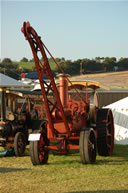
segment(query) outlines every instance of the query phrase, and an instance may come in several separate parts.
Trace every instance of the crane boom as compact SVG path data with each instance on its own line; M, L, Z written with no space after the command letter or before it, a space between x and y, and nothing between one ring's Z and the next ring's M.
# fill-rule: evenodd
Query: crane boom
M65 115L64 111L59 95L54 79L49 63L46 53L46 47L43 43L40 36L39 37L35 30L31 27L29 22L24 22L22 27L21 30L23 33L26 39L29 43L33 54L34 62L35 60L35 65L37 72L41 88L42 93L44 100L45 108L48 120L50 131L53 139L55 136L55 127L54 125L55 123L52 116L53 111L58 110L59 110L60 113L63 121L63 124L65 128L67 137L71 136L70 135L70 131ZM53 94L56 102L53 103L53 102L49 100L48 96L51 91L52 91ZM49 84L42 78L44 74L48 78L49 82ZM41 55L42 56L42 60L38 57Z

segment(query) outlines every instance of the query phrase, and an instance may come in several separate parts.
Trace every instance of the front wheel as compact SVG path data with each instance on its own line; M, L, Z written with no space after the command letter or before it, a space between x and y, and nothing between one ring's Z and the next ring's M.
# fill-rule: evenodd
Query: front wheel
M41 135L39 130L36 130L32 133L39 134L40 134L40 140L38 141L30 141L30 152L31 160L33 165L42 165L47 163L48 162L49 152L49 151L46 146L48 146L48 140L46 135L42 134Z
M48 158L49 154L48 150L45 150L45 148L43 144L43 138L41 135L40 141L31 141L30 144L30 152L31 160L34 166L35 165L42 165L47 163L48 162Z
M24 133L20 132L17 132L14 139L14 151L16 156L23 156L25 151L26 145L26 141Z
M86 129L82 129L80 133L80 142L79 140L80 148L80 154L81 162L84 164L90 164L95 163L96 159L96 139L94 130L91 128L84 128Z

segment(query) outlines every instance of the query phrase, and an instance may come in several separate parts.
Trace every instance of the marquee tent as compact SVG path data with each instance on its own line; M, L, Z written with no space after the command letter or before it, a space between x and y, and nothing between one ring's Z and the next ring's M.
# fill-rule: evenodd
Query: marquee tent
M8 76L1 73L0 74L0 88L12 88L10 89L20 88L25 89L25 88L29 89L29 86L31 89L31 86L29 85L27 85L12 78Z
M128 97L124 98L116 102L106 106L105 108L111 108L111 109L113 113L114 120L115 132L115 143L118 144L128 144Z

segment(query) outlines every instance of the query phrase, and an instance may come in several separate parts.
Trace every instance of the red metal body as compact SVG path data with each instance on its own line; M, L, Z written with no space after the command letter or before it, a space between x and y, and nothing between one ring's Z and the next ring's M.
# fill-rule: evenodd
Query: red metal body
M24 22L23 26L21 30L23 32L26 39L29 43L32 50L33 55L37 71L43 97L48 121L47 128L47 136L43 133L39 143L35 142L31 142L31 150L33 147L32 154L32 161L34 165L41 163L43 164L47 162L48 156L47 150L56 150L62 153L66 153L70 149L80 149L81 158L83 163L90 163L95 161L96 153L96 143L95 139L97 134L96 129L96 121L92 121L95 119L97 110L95 105L93 105L93 110L90 111L91 108L90 103L87 98L87 92L86 92L84 101L79 92L76 89L76 93L80 99L78 100L73 99L68 93L68 80L72 85L67 76L68 75L62 74L59 75L59 84L57 87L49 64L49 62L46 54L47 52L54 61L56 63L55 59L52 56L42 41L40 36L38 36L35 30L30 26L29 22ZM113 121L111 113L110 114L108 110L104 112L104 117L103 122L106 118L109 123L104 126L106 134L109 133L108 137L109 141L105 135L105 140L107 139L107 141L104 145L104 149L107 147L109 150L109 145L112 141L113 144L113 132L111 132L111 128L113 128ZM40 151L37 155L37 152L34 152L37 145L41 146L40 147ZM52 92L54 100L50 100L48 96ZM49 84L43 78L44 73L48 80L49 78ZM100 141L101 137L100 136L99 144L99 148L103 153L102 148ZM49 143L47 142L47 138L51 142ZM40 153L41 158L37 158ZM99 112L99 115L103 114L102 112ZM43 60L40 59L40 55L41 56ZM108 126L108 132L106 131ZM73 89L75 90L75 86Z
M44 99L45 107L48 120L48 138L51 139L56 139L57 135L60 139L65 138L75 138L75 133L79 133L81 128L85 127L87 110L87 103L81 99L80 102L72 100L68 100L68 87L67 78L65 74L60 74L59 77L60 84L59 87L59 92L58 92L54 79L49 63L48 59L46 55L46 48L40 38L35 31L30 25L28 22L24 24L22 30L31 47L33 54L38 75L41 87L42 94ZM54 99L55 103L54 103L48 99L48 96L51 91L54 95ZM43 78L42 80L43 74L45 74L49 80L51 84L47 84ZM39 53L41 53L43 59L43 63L39 58ZM63 138L62 136L63 133Z

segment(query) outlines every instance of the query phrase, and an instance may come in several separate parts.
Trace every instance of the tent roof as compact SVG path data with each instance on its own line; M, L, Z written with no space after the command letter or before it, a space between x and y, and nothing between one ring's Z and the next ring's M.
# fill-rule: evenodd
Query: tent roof
M14 87L26 87L28 86L23 83L19 82L16 80L12 78L1 73L0 74L0 88L5 87L5 88Z
M70 82L68 82L68 90L77 89L81 90L85 90L86 88L90 88L95 90L100 88L107 89L108 89L108 88L100 84L99 82L87 80L70 80ZM59 84L57 81L56 85L59 86Z
M24 96L33 97L34 96L35 97L40 95L42 98L42 92L41 91L37 91L25 90L16 90L6 89L6 94L10 94L15 95L21 97L26 97Z
M87 86L87 88L91 88L95 90L96 89L100 88L101 86L98 82L90 81L82 81L76 80L78 81L72 80L70 84L70 82L68 82L68 89L71 90L75 88L80 90L84 90Z
M105 107L106 108L111 108L113 113L114 120L115 134L115 143L120 144L128 144L128 97L127 97L125 98L124 98L120 100Z
M106 108L110 108L114 110L123 110L121 111L126 110L128 111L128 97L127 97L125 98L124 98L118 101L106 106Z

